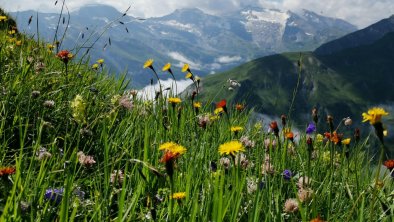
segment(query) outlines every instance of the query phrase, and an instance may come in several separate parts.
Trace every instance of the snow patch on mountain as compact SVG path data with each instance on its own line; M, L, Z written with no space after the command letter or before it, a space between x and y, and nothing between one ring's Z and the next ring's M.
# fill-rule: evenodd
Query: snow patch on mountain
M110 21L108 18L104 17L92 17L93 20L97 20L105 22L107 25Z
M290 17L289 13L276 10L265 9L261 9L261 11L251 10L242 11L241 14L245 19L245 21L241 23L244 24L246 30L252 34L253 41L257 43L261 47L268 48L273 48L278 47L284 33L286 26L287 21Z
M196 34L199 36L202 36L202 34L198 29L194 28L192 24L184 24L175 20L167 20L169 21L164 21L160 22L161 24L173 27L174 28L184 31Z
M249 10L243 11L240 13L245 16L248 21L262 21L276 23L282 24L283 26L286 24L287 20L290 16L288 13L276 10L262 9L262 11Z

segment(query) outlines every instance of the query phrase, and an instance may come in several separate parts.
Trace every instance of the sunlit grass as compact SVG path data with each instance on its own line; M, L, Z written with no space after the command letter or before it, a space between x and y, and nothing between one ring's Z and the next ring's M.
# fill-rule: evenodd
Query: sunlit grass
M9 34L8 29L0 32L0 94L0 131L2 138L0 145L0 203L1 221L213 221L309 221L315 218L330 221L368 221L389 220L393 212L392 201L393 184L389 171L385 170L377 178L371 164L367 141L376 138L351 138L350 143L341 143L340 133L354 134L352 126L341 125L334 134L328 125L325 139L313 130L295 134L283 124L252 121L251 110L240 104L229 104L221 98L211 98L206 101L199 101L199 80L189 77L195 84L195 94L179 98L170 90L171 98L166 98L161 87L155 101L144 101L132 90L127 89L125 77L116 80L105 71L105 62L100 62L100 68L83 63L74 58L66 63L42 42L35 42L19 34ZM154 61L144 64L153 71ZM192 67L186 66L185 71L191 72Z

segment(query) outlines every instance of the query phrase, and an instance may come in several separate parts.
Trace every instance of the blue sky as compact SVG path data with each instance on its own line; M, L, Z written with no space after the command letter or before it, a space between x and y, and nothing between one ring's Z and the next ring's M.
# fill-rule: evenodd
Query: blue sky
M166 15L178 8L189 8L196 7L212 14L222 14L239 9L247 5L252 5L285 10L291 10L295 11L303 9L308 9L327 16L335 17L344 19L362 28L379 20L394 14L394 7L393 0L326 0L322 1L316 0L201 0L197 1L193 0L98 0L67 0L66 3L70 10L75 10L86 4L92 4L96 3L112 5L121 11L125 10L129 5L132 5L129 15L141 17L154 17ZM55 6L55 0L0 0L0 6L9 11L18 11L31 9L46 12L56 12L60 10L60 2Z

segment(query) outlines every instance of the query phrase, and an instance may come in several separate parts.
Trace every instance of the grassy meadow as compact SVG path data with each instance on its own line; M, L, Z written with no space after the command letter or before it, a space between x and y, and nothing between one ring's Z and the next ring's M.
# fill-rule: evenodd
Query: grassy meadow
M127 88L128 82L125 76L118 78L107 72L105 60L87 61L78 59L73 50L61 48L61 44L40 42L21 34L7 22L10 18L0 17L0 204L0 221L248 221L392 221L394 212L393 197L393 180L388 169L376 171L373 166L383 164L390 169L394 169L394 162L381 155L371 152L370 141L380 141L383 129L379 128L387 113L379 108L364 114L364 119L374 125L378 136L372 131L369 137L362 137L349 119L327 118L327 122L316 121L319 111L315 110L301 132L293 132L290 119L278 112L278 122L255 121L247 104L231 104L220 98L200 100L198 87L200 80L193 75L193 67L184 66L183 70L149 60L140 66L150 78L168 78L175 72L185 71L186 77L194 82L195 93L178 98L172 89L159 89L155 100L142 100L137 91ZM326 127L326 131L316 132L317 125Z

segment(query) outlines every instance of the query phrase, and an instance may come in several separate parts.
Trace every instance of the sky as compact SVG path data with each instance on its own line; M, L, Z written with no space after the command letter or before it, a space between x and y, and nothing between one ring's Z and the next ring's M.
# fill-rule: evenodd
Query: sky
M210 14L222 14L241 9L242 7L250 5L276 9L297 11L303 9L307 9L326 16L334 17L343 19L361 28L365 27L391 15L394 14L394 5L393 0L294 0L197 0L132 0L66 0L66 4L71 11L76 10L80 7L87 4L107 4L113 6L122 12L131 4L132 7L127 15L146 18L163 16L170 13L179 8L198 8ZM59 12L62 0L58 0L58 4L55 6L55 0L0 0L0 6L8 11L15 11L34 10L42 12Z

